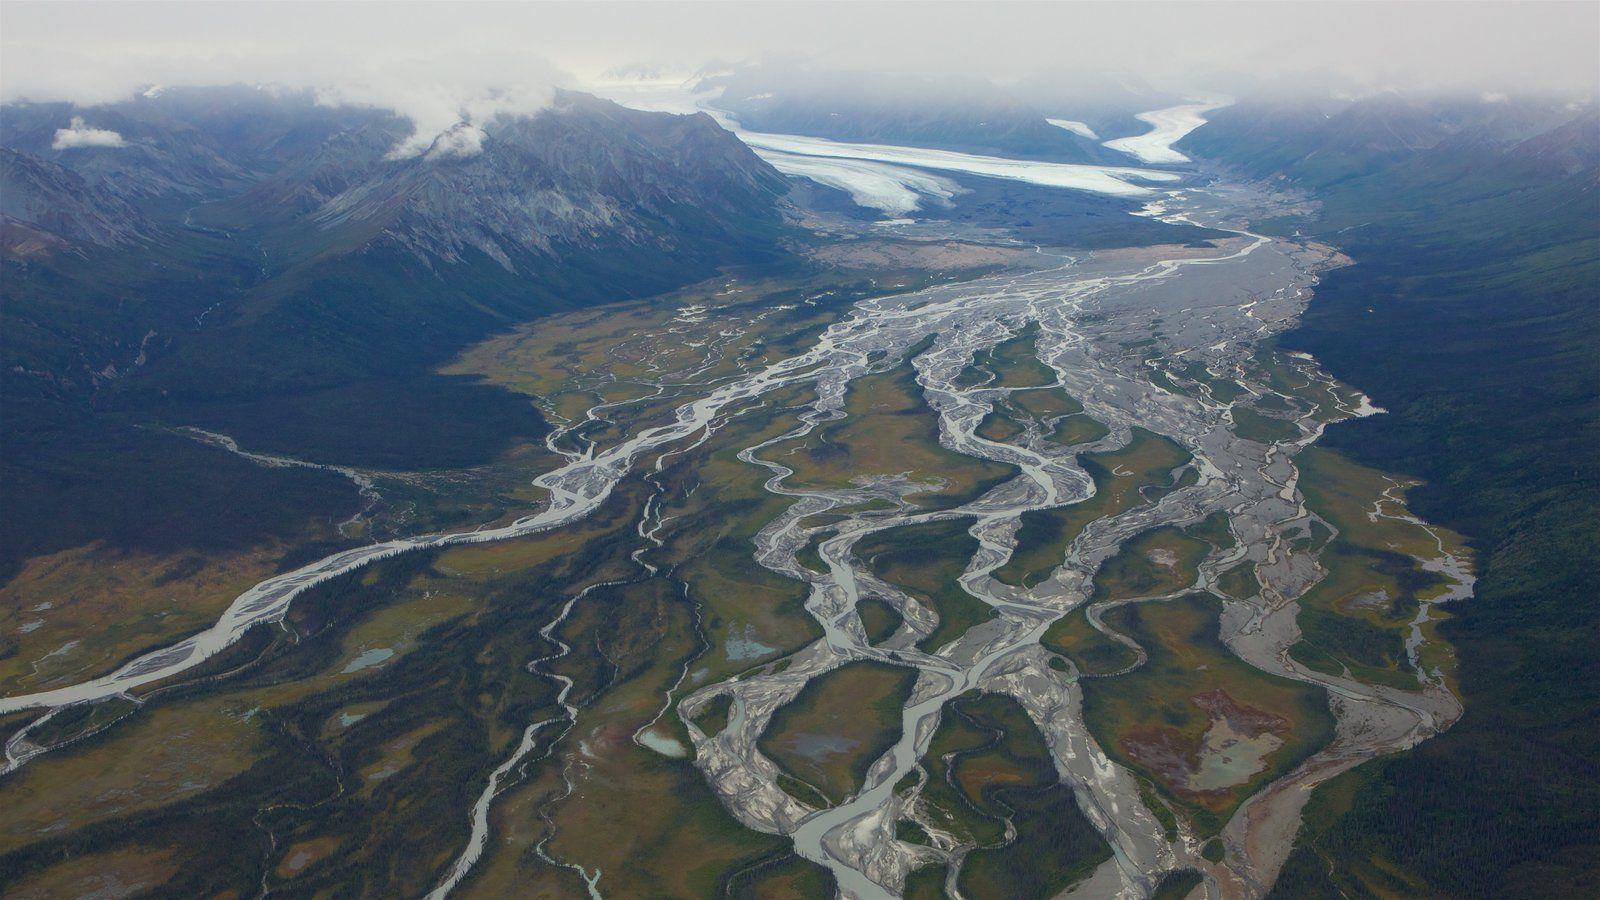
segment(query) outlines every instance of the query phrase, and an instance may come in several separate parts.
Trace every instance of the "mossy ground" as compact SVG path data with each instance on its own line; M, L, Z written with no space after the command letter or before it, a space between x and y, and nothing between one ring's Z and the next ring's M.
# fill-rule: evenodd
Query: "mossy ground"
M1201 836L1215 833L1244 799L1332 739L1332 720L1323 691L1298 682L1266 675L1233 655L1216 637L1221 604L1209 595L1195 594L1173 601L1119 606L1104 615L1107 625L1137 641L1149 655L1147 663L1121 675L1083 681L1085 720L1107 754L1153 784L1161 798L1186 818Z
M961 636L972 626L990 619L995 615L993 608L964 590L958 581L968 561L978 548L978 540L966 532L971 523L963 518L889 529L869 535L855 545L855 555L877 576L909 593L938 616L939 622L932 633L918 642L920 649L932 652Z
M1384 495L1398 496L1394 483L1375 470L1356 465L1335 451L1312 447L1296 456L1308 507L1336 527L1339 535L1324 548L1320 558L1328 575L1299 599L1302 641L1290 651L1299 662L1318 670L1336 672L1348 670L1359 678L1414 690L1418 682L1403 645L1420 601L1449 588L1443 576L1423 570L1417 558L1434 558L1440 555L1439 545L1426 529L1412 523L1373 515L1375 509L1391 515L1405 515L1404 507ZM1449 672L1448 646L1435 644L1428 662ZM1438 530L1450 549L1460 551L1459 537Z
M936 826L977 847L966 856L957 881L963 894L975 898L1050 897L1065 889L1110 856L1110 849L1077 807L1071 791L1060 783L1048 748L1024 709L1013 699L995 693L964 696L947 706L923 763L929 775L921 800L926 815ZM1016 841L1005 842L1007 818L1016 827ZM919 891L931 892L934 884L919 884Z
M1039 328L1038 323L1030 323L1019 334L977 353L971 366L957 377L956 384L963 387L981 386L991 388L1034 388L1056 383L1057 375L1053 370L1038 359L1037 343Z
M1060 565L1070 544L1089 522L1119 513L1138 504L1145 489L1171 484L1173 470L1187 462L1190 456L1172 440L1134 427L1129 444L1121 449L1106 452L1080 454L1079 460L1094 480L1095 494L1080 503L1024 513L1011 559L994 573L994 577L1007 584L1031 586L1041 581Z
M913 496L913 501L928 508L945 508L967 502L1015 474L1013 467L959 454L940 445L938 415L927 405L912 368L904 364L892 370L858 379L849 386L845 403L846 418L821 426L809 436L769 448L766 456L795 470L785 483L792 488L847 488L861 478L903 476L929 485L929 489Z
M900 738L903 709L918 676L913 669L868 661L850 662L808 682L798 695L775 713L757 744L763 754L785 770L820 792L831 803L837 803L858 790L870 765Z

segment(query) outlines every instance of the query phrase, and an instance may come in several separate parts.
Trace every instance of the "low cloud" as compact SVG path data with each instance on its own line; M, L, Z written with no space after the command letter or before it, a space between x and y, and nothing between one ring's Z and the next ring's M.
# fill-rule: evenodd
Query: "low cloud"
M72 117L69 128L57 129L52 146L56 150L92 147L112 148L126 146L126 142L118 132L88 126L83 117Z
M258 40L201 39L196 35L140 41L119 38L112 42L61 41L53 31L20 38L11 21L49 12L29 8L20 16L8 9L5 50L0 56L0 101L69 101L86 108L126 100L140 93L156 98L165 86L242 84L313 92L321 103L389 109L411 122L414 131L392 149L392 158L409 158L428 154L438 141L440 157L470 155L481 150L482 131L497 119L535 114L551 105L556 85L572 80L536 52L475 35L463 35L421 26L406 32L411 40L338 40L336 34L307 38L298 17L267 9ZM397 25L373 21L365 4L341 9L340 15L357 15L377 29ZM63 138L71 147L91 144L76 134ZM275 30L293 25L293 34L273 36ZM122 10L110 6L104 13L117 18ZM218 11L195 10L200 18ZM175 35L189 29L175 26Z
M465 84L413 84L381 81L330 88L313 88L319 103L332 106L349 105L391 110L411 123L413 132L389 151L388 159L468 157L480 153L486 134L484 129L497 120L531 116L551 106L556 89L550 80L508 88Z
M1061 69L1064 52L1087 73L1137 72L1161 87L1186 90L1218 79L1325 93L1330 84L1383 85L1503 93L1549 89L1596 93L1595 56L1600 30L1593 3L1168 3L1072 4L780 3L735 5L690 3L438 3L212 4L46 3L0 1L0 102L69 100L84 106L123 100L150 85L275 85L316 92L326 101L389 108L413 122L414 132L393 149L397 156L422 156L458 124L484 130L495 118L534 114L550 104L553 84L577 84L556 69L589 74L665 54L692 72L713 59L753 60L772 55L813 59L818 66L928 76L980 76L1006 83L1035 75L1071 81ZM446 140L450 153L470 152L470 137Z
M342 80L311 84L320 102L331 105L355 105L390 109L411 121L414 131L391 150L390 158L471 156L481 151L485 128L498 119L531 116L551 106L560 74L553 66L527 53L503 54L478 52L371 61Z
M454 127L435 138L425 154L430 159L474 156L481 152L485 133L478 127L463 123ZM395 158L402 148L398 147L391 154L391 158Z

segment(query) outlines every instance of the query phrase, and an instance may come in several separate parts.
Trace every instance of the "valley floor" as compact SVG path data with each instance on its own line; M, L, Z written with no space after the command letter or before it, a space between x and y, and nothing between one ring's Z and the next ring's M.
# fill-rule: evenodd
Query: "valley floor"
M476 469L428 473L339 470L363 490L363 511L335 528L339 551L279 574L250 558L213 573L181 622L83 594L84 571L65 558L7 586L39 620L0 670L6 770L0 778L0 891L16 897L104 892L594 896L1107 896L1261 897L1288 858L1311 787L1447 729L1461 713L1435 604L1471 593L1472 565L1458 538L1406 510L1406 483L1314 445L1327 424L1379 412L1308 357L1276 348L1337 254L1326 246L1256 236L1247 223L1276 213L1274 198L1219 185L1168 192L1146 214L1217 230L1209 244L1078 252L867 225L799 271L733 273L656 300L557 316L476 345L447 367L528 398L556 427L543 441ZM117 624L103 635L73 637L49 599L64 591ZM126 574L144 589L201 578L135 559Z

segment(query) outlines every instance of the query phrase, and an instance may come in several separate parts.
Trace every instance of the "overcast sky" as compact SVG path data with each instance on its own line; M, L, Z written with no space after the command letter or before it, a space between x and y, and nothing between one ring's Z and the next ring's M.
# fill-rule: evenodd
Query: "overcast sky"
M695 66L713 59L742 61L777 53L830 65L921 73L975 73L1001 80L1064 67L1128 69L1177 88L1214 72L1235 72L1279 78L1310 70L1332 70L1374 86L1414 85L1500 91L1534 88L1600 90L1600 2L1550 3L922 3L619 3L547 4L49 3L4 0L0 13L0 97L92 101L118 99L139 85L268 82L333 89L374 102L431 92L444 104L493 86L520 89L533 104L542 85L624 64L650 62Z

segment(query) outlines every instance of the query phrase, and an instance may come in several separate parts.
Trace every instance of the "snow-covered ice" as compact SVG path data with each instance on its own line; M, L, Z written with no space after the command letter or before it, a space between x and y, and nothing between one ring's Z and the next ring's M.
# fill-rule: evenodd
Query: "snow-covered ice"
M1054 118L1047 118L1045 122L1056 127L1061 128L1092 140L1098 140L1099 137L1094 130L1084 122L1066 119Z
M1150 189L1130 181L1167 182L1178 180L1179 175L1140 168L1081 165L1006 158L894 145L841 142L806 136L760 133L741 131L736 132L741 139L759 151L766 150L820 158L861 160L1019 181L1042 186L1082 190L1120 196L1143 196L1151 193Z
M947 201L961 190L955 183L930 173L886 164L855 160L812 157L760 149L756 152L782 174L808 178L821 184L847 191L856 205L879 210L891 216L904 216L921 208L924 201L930 198L937 202Z
M1205 123L1204 113L1229 105L1230 100L1220 98L1141 113L1137 115L1138 119L1151 125L1153 129L1143 134L1106 141L1103 146L1132 155L1142 162L1156 164L1189 163L1189 157L1172 148L1173 144Z
M734 117L714 106L721 89L696 91L694 82L669 79L595 81L587 87L596 94L635 109L679 113L706 112L730 130L782 172L848 191L858 204L898 216L915 210L927 199L948 200L956 186L921 169L1021 181L1042 186L1088 191L1117 196L1146 196L1152 190L1134 182L1168 182L1178 180L1178 175L1133 167L1111 167L1022 160L904 146L836 141L806 136L746 131Z

